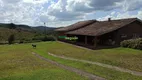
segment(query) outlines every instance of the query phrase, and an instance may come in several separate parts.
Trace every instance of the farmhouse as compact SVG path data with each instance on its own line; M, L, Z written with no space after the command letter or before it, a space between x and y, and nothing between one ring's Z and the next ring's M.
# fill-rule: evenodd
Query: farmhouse
M88 46L87 45L93 46L95 48L98 46L116 46L120 45L120 43L121 41L129 39L142 37L142 21L136 18L121 19L117 20L111 20L110 18L106 21L97 21L95 20L81 21L66 27L57 29L55 30L57 31L59 36L65 36L74 37L74 36L78 37L78 40L75 42L78 43Z

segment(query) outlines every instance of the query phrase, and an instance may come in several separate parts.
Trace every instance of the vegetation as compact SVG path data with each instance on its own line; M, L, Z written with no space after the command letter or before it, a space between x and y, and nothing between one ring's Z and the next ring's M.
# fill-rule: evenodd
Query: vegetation
M9 42L9 38L11 35L15 35L14 36L15 41L12 43L29 43L33 42L46 41L55 41L56 40L54 36L50 35L52 36L48 35L46 35L41 33L37 33L29 31L27 31L20 29L16 29L2 28L0 26L0 44L7 44Z
M47 51L54 54L59 55L63 55L69 57L80 59L86 60L99 62L112 65L128 69L132 70L141 71L142 71L142 63L141 65L142 57L142 51L140 50L131 49L127 48L116 48L108 49L94 50L90 50L77 47L76 46L64 43L57 42L53 42L51 43L45 43L47 44L43 43L42 45L40 43L39 46L45 46L43 47L47 48L46 52Z
M114 70L99 66L86 63L79 62L75 61L66 60L58 58L53 57L47 54L46 50L42 50L44 49L40 50L36 50L34 51L42 56L57 62L65 65L77 68L82 70L93 74L99 76L106 78L108 80L130 80L128 79L135 80L141 80L142 78L142 77L135 76L130 74L121 72Z
M33 29L37 32L44 34L50 35L53 34L51 35L56 35L56 34L55 30L54 32L55 28L42 26L36 26L38 27L33 27Z
M12 43L29 43L33 42L46 41L54 41L56 40L54 36L56 36L56 32L54 32L54 30L55 28L41 26L37 27L33 27L26 25L17 25L12 23L6 24L4 24L0 23L0 44L7 44L8 42L9 36L14 35L15 35L15 41Z
M3 44L1 43L5 44L3 43L8 43L8 40L9 36L14 35L15 37L15 41L13 42L19 43L20 40L29 39L30 39L35 36L36 33L25 31L21 30L19 33L19 30L15 29L4 28L0 28L0 43Z
M138 49L142 50L142 38L137 38L139 39L135 39L125 40L121 42L121 46L124 47L129 48Z
M10 23L8 27L10 28L8 29L16 29L16 25L12 23L11 24Z
M87 79L74 73L63 69L49 63L45 61L38 58L32 54L31 53L33 49L31 46L31 44L15 44L13 45L0 45L0 80L87 80Z
M99 66L86 63L79 62L75 61L66 60L59 58L54 57L47 54L49 52L53 53L57 55L62 55L76 58L81 59L100 62L117 66L123 67L134 70L138 71L142 71L140 62L141 63L142 52L139 50L130 49L124 48L104 49L100 50L91 50L79 48L65 43L53 42L42 42L38 43L35 43L37 46L36 50L32 48L31 44L23 44L5 45L1 45L0 48L0 80L44 80L42 79L51 80L55 80L59 79L64 80L86 80L86 78L79 76L73 72L67 71L58 67L38 58L30 53L34 51L44 57L55 61L62 64L80 69L85 71L105 78L109 80L142 80L142 77L138 76L135 76L130 74L117 71ZM121 62L121 63L118 62L122 61Z
M55 41L56 40L55 37L51 36L43 35L39 35L32 38L34 39L31 40L42 41Z
M64 50L65 48L67 53L67 51L70 52L72 51L68 49L67 49L65 45L66 45L68 44L64 44L63 43L64 47L59 45L61 43L55 42L48 42L44 43L46 42L42 43L44 42L36 44L38 45L38 49L34 49L34 52L39 53L37 54L41 54L40 55L52 60L65 65L74 67L85 71L93 74L99 76L103 77L109 80L141 80L142 78L142 77L135 76L130 74L121 72L114 70L106 68L99 66L86 63L79 62L75 61L66 60L59 58L48 55L47 53L51 51L51 48L50 47L54 48L52 47L54 46L58 46L62 48L63 51L61 51L57 50L60 52L55 54L65 55L64 54L60 54L61 52L63 53L66 51ZM80 57L85 55L81 55L84 53L80 54L80 53L78 54L74 52L75 53L71 55L78 55L76 56L80 55ZM132 50L130 49L121 48L121 50L125 50L123 51L128 52L128 50ZM57 48L57 47L56 48L54 47L55 52ZM71 45L68 45L68 47L71 47ZM99 55L103 57L105 55ZM96 58L99 56L94 57L94 56L92 57ZM91 54L89 53L88 53L89 55ZM128 53L127 56L129 56ZM140 51L135 51L138 52ZM75 46L74 48L76 48ZM78 47L77 49L79 49ZM105 54L104 52L103 54ZM115 54L114 52L113 54ZM106 50L107 52L107 49ZM112 50L113 52L113 49Z
M15 36L13 34L9 36L8 41L9 44L13 44L14 40L15 40Z

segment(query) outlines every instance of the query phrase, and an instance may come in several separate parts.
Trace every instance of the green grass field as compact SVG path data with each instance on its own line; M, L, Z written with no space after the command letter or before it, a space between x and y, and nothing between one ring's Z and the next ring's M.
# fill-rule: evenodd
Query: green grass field
M1 45L0 48L0 80L87 80L87 79L78 75L74 73L63 69L53 65L45 61L39 59L32 54L31 55L32 49L31 44L24 44L20 45Z
M56 42L50 42L46 43L41 43L37 44L38 46L38 48L33 51L49 59L53 60L62 64L74 67L85 71L93 74L99 76L103 77L109 80L142 80L142 77L135 76L130 74L121 72L106 68L99 66L86 63L83 63L74 61L66 60L58 58L53 57L47 54L48 52L52 51L53 46L51 45L55 45L54 46L55 51L54 49L55 53L56 51L55 47L57 47L61 49L62 47L64 53L64 49L68 48L69 47L73 47L73 46L66 44L64 44ZM65 50L68 54L71 51L71 52L75 50L71 50L68 49L67 51ZM60 55L64 55L62 54L56 53L56 54ZM124 48L120 48L120 49L125 50ZM59 45L64 45L64 47L62 46ZM127 52L127 48L126 51L124 52ZM76 53L77 56L78 54ZM75 57L75 54L73 54L74 55ZM74 48L76 48L75 46ZM90 51L89 49L88 51ZM89 54L91 54L90 52ZM127 55L129 55L128 53ZM107 52L107 49L106 50Z
M62 55L80 59L81 59L100 62L117 66L127 68L132 70L141 71L142 71L142 51L138 50L121 48L108 49L96 50L90 50L78 48L74 46L68 44L56 42L42 42L38 43L34 43L37 44L37 48L33 49L30 44L25 44L5 45L1 45L0 48L0 80L85 80L87 79L74 73L63 69L53 65L43 60L41 60L36 57L32 54L30 53L35 52L46 58L50 59L62 64L80 69L87 72L94 74L98 76L103 77L109 80L142 80L142 77L138 76L135 76L130 74L117 71L99 66L86 63L83 63L75 61L66 60L50 56L46 53L50 52L57 55Z
M138 71L142 71L142 52L141 50L137 50L125 48L116 48L108 49L94 50L90 50L79 48L69 44L56 42L51 42L53 43L40 43L39 46L41 45L47 48L45 49L49 51L48 52L58 55L62 55L75 58L80 59L88 60L91 61L95 61L103 63L112 65L128 69Z

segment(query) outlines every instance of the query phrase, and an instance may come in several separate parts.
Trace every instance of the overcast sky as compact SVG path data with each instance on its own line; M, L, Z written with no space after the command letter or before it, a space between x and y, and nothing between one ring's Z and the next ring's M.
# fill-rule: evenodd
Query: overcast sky
M97 19L98 20L106 20L109 18L115 19L128 18L136 17L140 19L142 19L142 0L0 0L0 23L8 23L12 22L18 24L26 24L32 26L38 26L43 25L44 21L46 24L46 26L55 27L59 27L69 25L78 21L83 20Z

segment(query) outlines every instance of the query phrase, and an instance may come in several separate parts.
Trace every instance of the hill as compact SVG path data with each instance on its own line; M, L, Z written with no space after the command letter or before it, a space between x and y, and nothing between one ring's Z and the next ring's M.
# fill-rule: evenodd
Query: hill
M55 32L53 31L57 28L50 27L40 26L32 27L34 26L23 25L19 25L11 23L6 24L4 23L0 23L0 27L12 29L16 29L26 31L35 32L42 33L51 34Z
M0 43L7 43L7 41L9 37L9 36L13 34L15 37L16 42L17 41L22 40L27 40L27 41L32 39L32 36L33 38L36 34L36 33L28 31L20 30L16 29L12 29L0 27Z
M34 30L41 33L51 34L55 32L53 31L57 28L49 27L42 26L38 26L36 27L32 27L33 29Z
M6 28L13 29L17 29L27 31L33 31L32 27L27 25L18 25L11 23L6 23L8 24L4 23L0 23L0 28Z
M19 25L11 23L8 24L0 23L0 43L7 43L7 41L10 35L14 35L15 36L15 40L18 42L22 41L20 40L28 42L32 41L32 39L37 38L38 35L38 38L42 38L39 36L43 36L42 37L46 34L45 33L48 35L55 35L54 28L55 30L55 28L40 26L34 27L26 25Z

